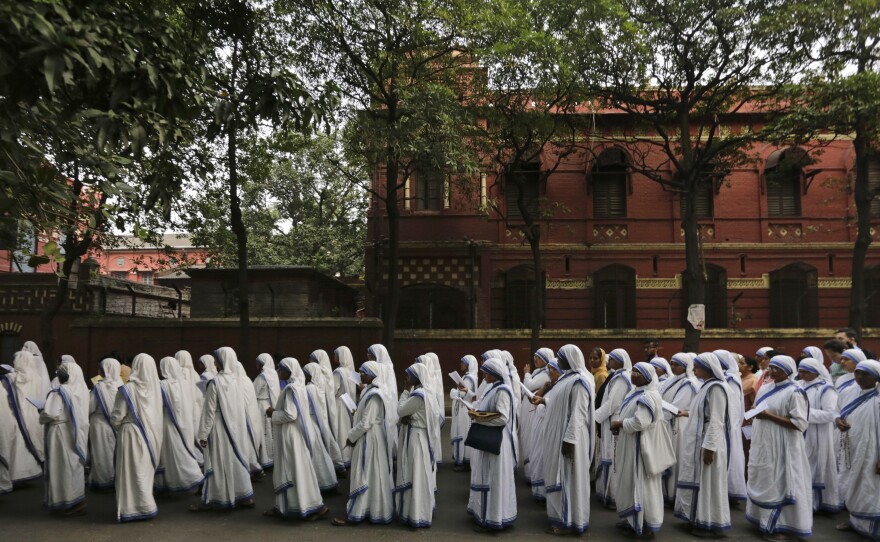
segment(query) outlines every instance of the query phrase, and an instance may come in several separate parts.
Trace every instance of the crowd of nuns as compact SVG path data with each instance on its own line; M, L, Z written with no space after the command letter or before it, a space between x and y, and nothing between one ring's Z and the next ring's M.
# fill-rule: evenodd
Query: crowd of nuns
M252 482L271 474L275 503L264 515L314 521L329 514L322 495L336 490L340 479L348 477L350 490L345 510L331 521L337 526L398 521L414 529L431 527L443 450L442 426L450 422L452 468L470 488L467 509L480 533L504 530L517 521L516 484L528 484L533 499L545 503L549 535L581 534L589 528L591 503L617 511L621 536L650 539L671 511L697 537L715 538L731 527L731 511L745 501L744 514L769 541L811 535L814 514L842 514L837 528L880 541L880 363L854 345L832 339L823 348L808 346L796 359L767 347L758 350L756 367L741 355L724 350L675 354L668 360L654 354L634 365L625 349L592 349L586 357L576 345L540 349L518 370L511 353L499 349L462 357L457 370L444 377L438 356L427 352L398 374L384 345L374 344L357 370L349 347L313 351L304 365L294 358L261 354L255 360L258 376L251 380L232 348L223 347L196 360L185 350L159 360L142 353L123 364L110 356L100 362L100 374L88 380L72 356L62 356L52 376L37 346L29 341L0 372L0 495L42 477L45 507L57 515L79 515L86 511L85 490L115 492L118 522L142 520L157 516L156 493L193 492L201 499L188 508L195 513L255 507ZM450 384L451 417L447 420L444 381Z

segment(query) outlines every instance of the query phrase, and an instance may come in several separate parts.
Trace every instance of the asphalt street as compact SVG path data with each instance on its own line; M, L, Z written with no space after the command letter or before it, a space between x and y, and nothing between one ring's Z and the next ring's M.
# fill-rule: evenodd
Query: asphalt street
M340 494L328 496L325 500L331 511L327 518L314 522L287 521L263 516L263 511L274 506L271 473L262 481L254 484L256 509L227 512L193 513L187 511L187 505L198 503L198 497L192 495L158 496L159 515L150 521L117 524L114 494L99 494L87 490L87 515L71 518L58 518L51 515L42 507L43 489L39 482L0 497L0 538L3 542L20 541L87 541L91 542L184 541L251 540L255 542L286 541L357 540L361 542L372 541L425 540L546 539L558 538L543 533L547 526L544 506L534 502L524 479L517 485L518 519L513 527L501 533L485 535L472 532L473 522L466 512L469 472L453 472L449 446L444 447L444 462L438 473L438 502L433 525L430 529L414 530L398 524L337 527L330 525L330 517L344 513L348 484L347 480L340 480ZM613 525L618 519L615 513L593 502L590 529L579 538L601 541L625 539ZM816 516L812 540L856 541L860 538L855 534L837 532L833 527L846 516L841 514L835 517ZM735 526L727 535L728 540L757 540L761 535L744 519L744 504L732 511ZM656 541L699 540L687 534L678 520L667 510L663 527L656 537ZM448 443L448 422L444 432L444 443Z

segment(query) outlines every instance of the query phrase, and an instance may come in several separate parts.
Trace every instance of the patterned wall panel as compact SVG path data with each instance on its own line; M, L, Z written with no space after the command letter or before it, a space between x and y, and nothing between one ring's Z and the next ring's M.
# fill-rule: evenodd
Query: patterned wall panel
M421 283L441 284L458 288L468 287L472 282L474 286L479 286L479 263L475 266L473 275L471 269L471 260L467 257L410 257L400 259L398 276L402 286ZM382 274L382 279L387 280L389 276L386 267Z

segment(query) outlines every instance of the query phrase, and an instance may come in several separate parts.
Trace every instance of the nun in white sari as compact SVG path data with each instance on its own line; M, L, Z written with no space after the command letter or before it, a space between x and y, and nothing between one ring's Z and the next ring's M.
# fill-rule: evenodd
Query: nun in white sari
M693 534L699 535L718 536L720 531L731 529L731 520L728 493L728 472L727 465L731 426L728 410L728 387L725 374L716 355L708 352L695 357L692 366L694 371L703 382L687 411L687 418L680 418L681 437L677 455L678 486L675 496L675 516L689 523ZM676 359L682 354L678 354L672 358Z
M111 421L111 413L114 407L118 390L123 384L120 374L120 364L118 360L111 358L106 358L100 362L101 376L104 378L95 384L90 394L89 453L90 464L89 481L89 487L100 491L113 489L115 485L115 470L116 432Z
M474 400L476 395L478 374L478 363L475 357L471 355L465 355L461 360L462 384L449 392L452 400L451 411L451 426L450 433L452 448L452 454L455 470L464 470L465 466L469 465L471 450L463 444L471 423L467 408L459 399L470 402Z
M849 475L850 483L844 496L846 507L849 513L849 522L837 525L837 530L854 530L864 537L874 541L880 540L880 450L880 394L878 390L880 382L880 362L873 360L859 362L853 374L859 391L841 411L840 416L835 422L844 436L843 464Z
M594 378L587 370L583 355L579 348L573 345L565 345L559 350L555 367L561 375L550 390L541 398L535 397L535 402L543 402L547 408L544 418L546 427L541 451L545 456L543 477L546 489L547 514L551 525L548 533L559 535L584 532L589 527L590 511L590 469L595 448L594 418Z
M625 398L615 421L611 425L612 432L617 434L612 475L612 483L616 491L615 495L618 515L621 519L619 526L630 530L639 536L658 531L662 527L664 511L661 473L675 462L674 452L666 425L662 420L662 399L659 392L655 368L647 362L640 362L633 367L632 378L633 389Z
M51 389L51 380L47 365L37 345L32 341L26 341L22 347L22 351L28 352L33 356L35 367L41 383L41 395L38 396L42 399L46 397Z
M184 350L180 350L173 355L179 363L181 370L181 381L185 383L183 387L184 392L188 395L187 402L190 407L189 415L191 419L191 426L194 433L200 422L204 395L199 386L201 379L199 374L195 369L192 357L188 351ZM194 444L193 449L199 465L203 465L204 460L201 449Z
M813 510L835 513L844 507L838 488L837 458L835 452L835 442L834 420L839 416L838 399L837 393L832 383L831 375L819 360L809 357L801 360L798 366L799 383L806 393L809 403L809 425L805 434L806 451L812 470Z
M351 428L353 417L352 413L342 400L342 396L347 394L352 401L357 402L357 388L351 378L355 371L352 354L348 346L340 346L334 352L335 369L332 376L334 392L333 396L336 403L336 413L335 418L331 420L332 430L340 450L342 463L345 469L349 469L351 462L351 448L345 445L346 438Z
M196 370L199 374L199 381L197 385L203 396L206 392L208 381L212 380L216 375L215 361L213 356L209 355L202 355L199 359L199 364L202 371ZM198 420L200 424L201 413Z
M336 419L338 407L336 399L332 365L329 357L326 351L320 349L314 351L310 356L310 362L318 364L321 370L320 384L323 393L328 422L327 426L332 436L336 439L336 434L333 432L334 428L333 420Z
M117 505L117 519L121 522L146 519L156 516L158 510L153 494L153 484L163 442L163 419L161 389L156 364L152 357L142 353L134 357L128 383L118 389L114 408L111 414L111 421L117 432L116 463L116 477L115 482Z
M81 384L85 385L82 371L76 364L59 367L58 372L59 387L50 391L43 409L40 413L39 422L45 426L45 448L46 458L44 471L45 505L50 510L63 512L68 516L85 510L85 484L84 467L87 463L88 437L89 432L88 411L89 400L88 393L83 394Z
M280 363L278 371L281 377L285 377L288 383L282 392L275 407L268 408L266 413L274 427L276 437L273 476L275 499L275 507L265 514L272 516L307 518L317 518L326 514L328 510L323 501L313 463L309 458L313 456L312 444L317 438L308 419L307 397L303 381L296 374L300 372L299 364L292 358L283 358Z
M678 353L672 357L672 362L669 368L670 375L662 387L661 394L664 401L676 406L680 410L688 410L699 386L696 378L693 373L693 354L687 353ZM663 416L673 440L677 458L684 438L684 428L689 421L664 409ZM678 465L676 461L668 470L663 473L663 481L664 499L666 503L671 504L675 503L675 498L678 474ZM656 367L654 361L661 358L654 358L651 363Z
M745 517L757 526L769 539L787 539L786 534L802 537L811 536L813 519L812 496L811 469L807 456L803 432L808 428L809 404L805 391L793 381L798 369L790 356L778 355L772 358L768 368L771 382L761 387L755 401L755 408L766 405L766 409L757 415L753 424L753 433L748 470L748 499Z
M394 489L395 511L398 518L401 522L413 528L423 528L431 526L435 504L437 456L439 449L440 434L439 427L443 417L432 386L431 368L422 362L417 362L406 370L407 384L413 388L403 390L398 406L398 415L403 429L399 442L396 485Z
M611 432L611 425L618 414L624 399L633 387L630 378L632 364L628 353L622 349L614 349L608 355L607 366L611 374L606 381L604 396L600 407L595 410L595 422L601 424L599 448L599 463L595 487L597 495L606 507L615 509L615 486L611 484L611 477L614 459L614 438Z
M10 475L14 483L20 483L39 478L42 474L44 455L44 441L37 408L26 399L43 399L41 378L32 354L26 351L19 351L14 356L14 371L3 378L8 394L18 433L11 450Z
M367 354L369 360L376 361L380 367L379 381L380 389L389 405L396 405L399 395L398 387L395 373L393 363L385 346L381 344L374 344L368 348ZM386 414L389 418L389 427L391 432L392 452L392 456L396 456L398 434L396 429L397 425L397 417L396 408L388 410Z
M731 439L728 471L729 475L728 482L729 499L733 501L741 501L746 499L746 476L745 455L742 440L742 427L744 420L745 407L743 390L737 362L727 350L717 350L713 351L725 372L729 393L729 413L732 426L730 435Z
M330 418L326 406L325 386L324 377L320 366L313 362L305 365L302 369L306 379L306 388L312 420L317 430L322 443L334 466L334 470L344 470L341 453L338 443L332 433L330 425ZM322 490L332 489L336 485L328 486L322 479ZM337 478L334 472L333 480L338 483Z
M544 474L534 471L532 463L537 454L535 450L541 448L543 443L535 438L538 432L536 424L539 409L543 418L544 405L533 405L525 395L525 391L517 390L521 392L520 408L518 413L520 445L520 457L526 479L531 483L536 480L542 480ZM525 365L522 385L534 394L550 381L547 365L556 358L550 348L539 348L534 357L535 368L533 372L528 364Z
M160 383L163 404L164 426L162 445L159 462L154 481L154 490L158 492L190 492L202 483L204 478L195 452L196 448L195 429L190 415L192 411L191 396L189 392L189 383L183 379L179 362L173 356L160 359L160 371L163 378Z
M10 469L12 460L12 452L15 442L18 438L16 424L9 394L5 378L6 374L0 377L0 495L11 492L13 488Z
M236 353L230 347L222 347L216 351L216 376L208 382L201 421L197 434L200 446L205 450L205 476L201 505L189 507L191 511L202 511L217 508L250 508L254 506L253 494L247 450L252 446L248 434L248 414L244 407L245 401L240 378L235 373ZM253 388L248 380L247 387Z
M253 381L253 386L260 413L265 413L267 409L275 406L281 391L279 378L272 357L267 353L262 353L255 358L261 371ZM270 462L274 463L274 446L273 427L270 419L264 416L261 426L263 433L263 446Z
M517 509L515 479L514 474L517 463L514 440L515 412L513 400L514 393L510 386L509 370L506 363L500 358L492 358L485 361L480 369L485 375L488 387L484 395L476 406L476 412L471 412L472 423L503 428L500 454L496 455L479 450L472 450L470 492L467 510L477 523L476 531L500 530L510 526L517 520Z
M320 491L332 491L338 487L338 480L334 463L324 444L321 431L316 421L315 412L311 405L312 401L310 397L305 374L298 361L294 358L283 358L284 366L292 371L288 382L295 382L303 390L304 400L299 405L304 416L302 422L304 429L308 436L307 440L311 461L316 474L318 484Z
M235 359L233 363L233 372L238 380L240 393L243 400L246 415L245 417L247 433L250 447L246 447L249 470L256 480L265 476L263 469L272 467L272 456L268 454L265 444L263 431L265 415L265 411L261 411L252 382L240 361Z
M390 523L394 517L391 438L396 431L386 414L393 408L396 415L396 404L389 401L381 389L380 376L384 371L377 361L368 361L361 366L360 371L365 387L362 391L354 419L354 424L347 438L347 443L353 448L350 475L350 491L346 508L346 516L333 519L333 525L338 526L350 525L364 521L383 524Z

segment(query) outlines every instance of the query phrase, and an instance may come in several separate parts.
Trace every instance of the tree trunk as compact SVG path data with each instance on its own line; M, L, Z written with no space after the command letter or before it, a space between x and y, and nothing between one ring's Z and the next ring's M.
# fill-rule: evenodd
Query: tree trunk
M542 271L542 261L540 247L540 225L534 224L529 227L530 232L529 241L534 269L535 279L535 286L532 290L532 299L530 315L530 324L531 328L530 343L530 362L540 346L540 335L544 319L544 275Z
M706 279L703 268L700 250L699 225L695 217L694 201L696 192L692 189L682 194L686 201L685 209L687 213L682 218L682 227L684 231L685 245L686 268L685 272L686 278L685 283L687 297L689 304L705 304L706 284ZM683 347L683 352L698 352L702 330L696 329L687 321L684 325L685 329L685 339Z
M240 360L248 360L250 351L249 304L249 287L248 274L247 231L243 221L239 191L239 181L237 171L237 129L234 123L228 133L227 157L229 170L229 182L230 214L231 226L236 238L238 269L237 273L240 329L238 356Z
M394 340L396 329L396 322L399 306L400 285L398 273L399 265L399 227L400 211L398 207L398 192L397 185L398 169L396 156L392 156L387 165L386 188L386 204L388 220L389 247L386 256L388 263L387 267L388 275L383 314L383 343L392 355L394 351Z
M866 137L866 121L864 113L857 111L856 116L854 145L856 174L854 196L857 214L857 236L853 250L851 278L851 293L849 320L849 327L860 334L864 324L867 307L865 289L865 264L868 251L872 241L870 233L871 220L870 211L872 197L869 188L869 179L868 170L870 158L870 151Z
M65 251L65 258L62 268L62 274L55 289L55 296L48 303L41 314L40 321L41 345L41 352L51 375L54 368L54 319L66 303L68 296L68 284L73 265L82 255L77 249L77 243L66 240L63 244Z

